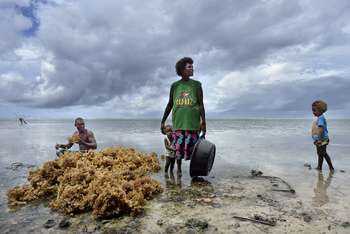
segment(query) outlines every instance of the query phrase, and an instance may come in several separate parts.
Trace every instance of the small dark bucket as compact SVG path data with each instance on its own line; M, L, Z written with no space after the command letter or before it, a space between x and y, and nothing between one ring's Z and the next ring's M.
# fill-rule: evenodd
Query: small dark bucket
M216 150L215 144L211 143L211 142L203 138L200 138L194 147L191 158L190 167L190 175L191 177L200 176L207 176L211 170L214 162Z

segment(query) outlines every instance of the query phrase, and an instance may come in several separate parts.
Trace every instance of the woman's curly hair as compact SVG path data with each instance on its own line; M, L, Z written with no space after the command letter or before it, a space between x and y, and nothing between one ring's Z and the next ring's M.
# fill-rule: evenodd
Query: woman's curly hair
M319 111L323 113L325 113L327 110L327 103L321 100L317 100L312 103L312 107L314 107Z
M175 68L176 66L176 72L178 76L182 76L183 71L185 68L187 63L192 64L193 64L193 62L192 58L188 57L184 57L177 61Z

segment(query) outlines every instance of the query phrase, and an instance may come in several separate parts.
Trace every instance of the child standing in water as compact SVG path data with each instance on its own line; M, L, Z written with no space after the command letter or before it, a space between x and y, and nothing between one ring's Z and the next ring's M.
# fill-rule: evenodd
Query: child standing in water
M323 115L327 110L327 105L324 101L318 100L317 100L312 103L312 110L313 114L317 117L317 120L313 123L312 130L312 137L314 141L314 145L316 146L318 158L318 165L316 169L318 170L322 170L323 159L325 159L329 167L329 170L333 172L334 168L332 164L331 159L327 153L326 149L328 144L329 144L329 139L326 119L324 115Z
M174 172L173 171L174 166L175 162L175 149L173 145L173 133L172 126L170 125L166 125L164 131L166 135L166 136L164 139L164 143L166 150L166 158L165 169L165 173L168 173L169 166L170 168L170 173Z

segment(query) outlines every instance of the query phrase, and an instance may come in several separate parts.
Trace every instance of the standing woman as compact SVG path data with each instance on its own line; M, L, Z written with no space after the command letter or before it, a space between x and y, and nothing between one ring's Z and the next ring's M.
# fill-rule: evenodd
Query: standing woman
M161 131L164 135L164 130L166 119L172 110L172 123L174 131L173 143L176 151L177 172L180 177L182 175L181 166L181 161L184 157L185 160L190 160L193 148L198 139L201 129L203 138L206 133L206 126L205 111L203 101L203 93L200 81L190 79L193 75L193 61L190 57L185 57L176 62L176 73L182 78L171 85L169 99L161 123Z

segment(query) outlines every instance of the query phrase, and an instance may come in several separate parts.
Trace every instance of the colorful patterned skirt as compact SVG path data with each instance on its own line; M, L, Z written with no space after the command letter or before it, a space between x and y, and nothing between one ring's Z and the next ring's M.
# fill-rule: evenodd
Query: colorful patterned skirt
M199 132L197 131L180 130L176 130L173 134L173 143L175 147L176 151L175 150L176 159L181 159L190 160L193 149L197 141L199 136Z

